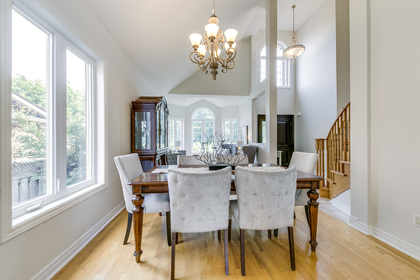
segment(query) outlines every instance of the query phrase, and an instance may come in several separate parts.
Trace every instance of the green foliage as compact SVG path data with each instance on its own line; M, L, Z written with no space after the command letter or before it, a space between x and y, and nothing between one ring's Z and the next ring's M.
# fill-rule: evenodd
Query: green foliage
M12 155L13 159L23 158L37 160L47 158L47 143L48 139L46 114L47 110L47 90L45 84L38 80L29 80L20 74L12 80L12 92L40 109L36 109L12 99ZM67 185L82 181L86 178L86 144L87 138L86 115L86 97L85 93L74 89L68 86L66 94L67 96L66 129L67 133L66 137L67 145Z

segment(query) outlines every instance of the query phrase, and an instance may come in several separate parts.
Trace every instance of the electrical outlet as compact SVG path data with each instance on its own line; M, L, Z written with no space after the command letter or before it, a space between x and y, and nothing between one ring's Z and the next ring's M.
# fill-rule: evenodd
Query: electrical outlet
M415 213L413 215L413 224L416 226L420 227L420 215Z

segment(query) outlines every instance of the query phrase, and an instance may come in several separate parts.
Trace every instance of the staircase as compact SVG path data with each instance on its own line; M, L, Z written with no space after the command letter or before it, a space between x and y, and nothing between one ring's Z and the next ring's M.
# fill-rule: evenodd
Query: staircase
M342 193L350 188L350 104L349 102L339 115L330 130L326 139L322 138L315 139L315 148L319 158L317 165L317 175L325 178L323 184L320 188L320 196L331 199Z

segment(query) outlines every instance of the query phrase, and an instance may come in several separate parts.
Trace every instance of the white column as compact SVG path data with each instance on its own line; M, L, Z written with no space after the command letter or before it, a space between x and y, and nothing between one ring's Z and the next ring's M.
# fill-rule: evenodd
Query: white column
M350 74L351 124L350 131L351 139L351 217L350 223L366 233L369 222L368 213L369 194L370 154L370 69L369 61L370 57L369 51L368 14L368 3L364 0L350 1Z
M276 163L277 159L277 96L276 73L276 59L277 37L277 0L268 0L266 8L266 33L267 67L266 84L267 82L266 101L266 114L267 142L266 144L268 156L267 160L271 163Z

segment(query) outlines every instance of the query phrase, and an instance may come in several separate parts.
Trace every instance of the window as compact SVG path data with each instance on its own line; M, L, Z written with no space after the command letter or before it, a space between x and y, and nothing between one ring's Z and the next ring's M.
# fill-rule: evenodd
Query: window
M103 165L96 162L100 142L92 144L97 137L100 122L97 117L101 100L95 89L97 65L90 51L80 43L67 40L65 36L30 12L26 13L14 7L12 11L12 24L11 31L12 37L11 62L12 66L11 97L11 131L6 133L11 141L11 217L15 219L49 204L58 202L72 194L90 187L99 186L98 171Z
M214 135L214 124L215 118L213 113L210 109L206 108L199 108L193 113L192 118L192 127L193 145L192 152L201 152L201 142L207 142L208 138Z
M226 119L222 121L223 127L222 126L223 131L223 135L225 136L226 143L229 143L236 144L236 143L238 139L238 120L236 119Z
M277 47L277 54L276 73L277 87L290 87L290 60L282 55L285 47L282 43L278 42ZM266 78L267 65L266 60L266 46L264 46L260 53L260 82L264 81Z
M171 150L182 149L183 145L184 125L184 120L182 119L178 119L169 117L168 124L169 129L168 134L169 147Z

